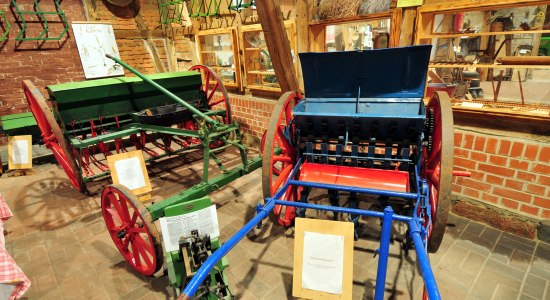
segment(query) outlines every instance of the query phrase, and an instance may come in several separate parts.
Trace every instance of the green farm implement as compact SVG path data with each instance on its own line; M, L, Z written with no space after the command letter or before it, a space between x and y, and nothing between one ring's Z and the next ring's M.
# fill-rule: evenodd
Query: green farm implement
M193 149L203 149L203 172L201 181L190 188L147 207L132 193L122 185L111 185L104 188L101 195L102 213L112 239L124 258L135 270L144 275L151 276L162 268L164 259L171 286L182 287L200 265L200 258L207 256L220 246L219 238L206 236L202 228L195 228L193 235L183 242L179 249L162 251L159 232L153 222L163 217L185 215L211 206L210 199L205 195L260 167L261 157L248 159L248 148L241 144L240 126L232 121L230 107L226 91L219 77L206 66L195 66L188 71L145 76L118 59L107 56L138 76L129 78L112 78L47 86L53 108L49 108L44 97L30 81L24 81L23 86L25 94L42 135L43 141L52 152L67 174L73 186L82 192L86 192L86 182L110 173L105 158L110 155L136 149L143 151L146 161L152 162L162 157L178 154ZM209 282L212 287L204 286L205 299L230 297L223 270L227 265L227 261L221 261ZM228 147L237 147L243 164L230 168L225 168L217 154ZM209 177L208 171L211 160L220 168L220 175Z
M204 169L200 189L209 192L252 170L259 164L260 158L251 160L247 159L247 148L241 144L240 126L232 121L230 107L226 90L218 76L205 66L193 66L190 71L167 73L144 76L117 59L119 63L138 75L138 77L111 78L52 85L47 87L53 109L49 107L45 98L29 80L23 82L24 93L41 132L43 141L52 152L67 174L73 186L82 192L87 192L86 183L109 174L106 157L112 154L125 152L136 149L143 151L146 161L151 161L193 149L204 149ZM235 147L241 152L242 166L228 171L215 154L229 147ZM220 178L208 179L208 168L210 158L218 165L223 174Z

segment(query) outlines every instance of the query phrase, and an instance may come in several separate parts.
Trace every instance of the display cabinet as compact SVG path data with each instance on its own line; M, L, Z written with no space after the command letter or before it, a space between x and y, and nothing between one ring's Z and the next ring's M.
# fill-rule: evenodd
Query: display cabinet
M377 13L366 15L348 17L336 19L321 20L317 20L309 22L310 33L310 50L319 52L340 51L387 48L398 46L401 31L402 13L401 9L392 9L386 12Z
M281 91L272 63L271 57L266 44L264 35L260 24L244 26L241 29L241 48L243 52L244 66L244 76L247 89L256 90L280 92ZM287 21L285 25L291 48L294 64L294 68L296 68L296 40L295 27L293 22Z
M241 89L241 77L236 28L232 27L230 28L217 29L201 31L197 33L198 43L198 51L201 64L206 65L215 71L222 81L225 86L230 88Z
M544 53L544 36L550 34L550 21L547 15L549 1L481 1L475 4L467 3L450 6L434 5L425 5L418 9L415 44L432 44L433 48L430 63L434 77L455 87L453 93L455 105L490 110L500 108L548 116L550 105L550 95L545 87L550 79L550 57Z

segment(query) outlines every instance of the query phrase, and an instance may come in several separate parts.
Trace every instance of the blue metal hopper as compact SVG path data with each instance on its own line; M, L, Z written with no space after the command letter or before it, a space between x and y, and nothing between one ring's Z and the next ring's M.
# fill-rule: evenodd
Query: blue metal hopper
M431 45L422 45L409 47L358 51L315 53L300 53L300 57L303 73L306 98L297 105L294 110L296 125L300 130L302 136L325 136L334 137L343 136L348 132L362 139L376 138L378 140L390 137L394 140L417 140L423 128L425 117L425 109L422 100L425 87Z

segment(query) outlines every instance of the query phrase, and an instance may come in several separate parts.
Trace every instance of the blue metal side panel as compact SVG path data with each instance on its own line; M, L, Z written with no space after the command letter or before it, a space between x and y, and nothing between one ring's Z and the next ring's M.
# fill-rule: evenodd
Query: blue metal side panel
M357 51L314 53L299 53L304 79L305 94L309 99L318 98L357 98L360 89L360 98L423 98L431 45L420 45L408 47Z
M358 103L353 99L332 99L328 100L314 99L316 100L306 99L298 103L293 112L296 126L300 132L301 136L326 136L335 138L341 136L346 136L346 132L352 136L362 139L371 139L384 140L390 138L395 141L409 140L414 141L418 140L423 129L426 114L424 104L421 100L413 101L397 101L379 102L362 99Z

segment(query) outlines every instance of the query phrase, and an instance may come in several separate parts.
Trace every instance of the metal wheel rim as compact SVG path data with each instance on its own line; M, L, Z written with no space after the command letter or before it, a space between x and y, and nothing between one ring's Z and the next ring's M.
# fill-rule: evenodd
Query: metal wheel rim
M451 102L447 93L443 92L436 92L427 105L427 109L433 108L435 113L434 117L435 121L433 137L433 150L425 156L423 163L423 172L428 184L430 191L430 199L429 203L431 208L432 226L428 234L428 251L433 254L438 250L444 235L447 223L452 187L453 154L454 144L453 118Z
M102 212L107 229L115 245L121 254L131 267L141 274L147 276L151 276L159 270L163 263L162 249L159 243L160 237L148 211L132 192L123 186L119 185L111 185L103 189L101 200ZM125 233L123 239L117 236L124 230Z
M23 83L23 90L30 108L41 132L42 138L47 147L52 150L55 157L66 173L72 185L81 192L85 191L86 187L80 169L77 164L68 147L62 131L54 117L44 98L38 89L30 81L26 80Z
M207 66L203 65L195 65L188 70L192 71L196 71L203 72L206 78L200 89L206 94L207 104L208 108L211 109L216 105L224 101L226 108L226 115L225 120L226 124L232 124L232 118L231 109L229 101L229 97L226 89L222 81L212 69ZM222 94L222 99L214 101L214 96L216 91ZM208 82L210 81L210 77L214 78L216 83L215 82L214 86L211 91Z
M292 169L295 165L297 160L295 149L288 143L285 148L278 144L281 142L289 142L282 135L282 130L285 126L289 126L292 119L292 108L302 99L301 95L296 92L288 92L280 97L273 110L271 116L267 131L263 140L262 181L262 187L264 199L272 196L282 185ZM271 220L283 226L290 226L295 218L295 207L283 207L277 204L270 215ZM282 199L289 201L298 201L298 188L293 186L283 195ZM283 152L277 155L273 152L276 146L279 146ZM282 164L281 171L275 167L276 162ZM278 176L277 180L272 179L274 174ZM290 129L290 134L294 134L294 129Z

